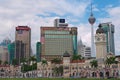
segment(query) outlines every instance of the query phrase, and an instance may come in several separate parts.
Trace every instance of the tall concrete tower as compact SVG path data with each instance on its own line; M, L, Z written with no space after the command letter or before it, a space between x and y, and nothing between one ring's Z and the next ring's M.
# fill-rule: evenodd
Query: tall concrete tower
M16 26L15 39L15 58L18 59L18 60L20 64L20 58L27 58L27 60L30 56L31 50L31 29L27 26L18 26L17 28Z
M88 20L91 25L91 52L92 56L95 55L95 49L94 44L95 46L94 41L94 31L93 24L94 24L96 20L94 16L93 17L92 8L92 2L91 5L91 14Z
M105 59L107 55L106 44L106 34L105 34L103 29L100 27L102 27L101 24L97 27L99 27L96 31L95 37L96 51L96 59Z

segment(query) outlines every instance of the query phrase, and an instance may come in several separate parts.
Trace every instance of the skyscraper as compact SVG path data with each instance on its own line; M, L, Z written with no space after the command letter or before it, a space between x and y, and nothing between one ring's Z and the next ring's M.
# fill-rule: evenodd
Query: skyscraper
M106 45L107 49L107 53L113 53L111 54L115 55L115 49L114 38L114 34L115 30L114 29L114 25L110 23L101 23L102 28L104 31L106 35L106 39L107 43Z
M12 61L15 57L15 42L14 42L8 45L8 51L9 59L8 57L9 63L10 64L12 64Z
M37 62L40 62L41 60L41 42L37 42L36 47L36 54Z
M42 57L43 57L49 60L53 59L54 58L58 58L56 57L60 58L65 52L66 51L72 55L73 54L77 54L77 27L65 27L61 26L63 27L59 26L60 27L53 26L55 27L41 27L41 37L42 53L41 52Z
M20 63L20 58L27 58L27 60L30 56L31 50L31 29L27 26L18 26L17 28L16 26L15 39L15 58L19 60Z

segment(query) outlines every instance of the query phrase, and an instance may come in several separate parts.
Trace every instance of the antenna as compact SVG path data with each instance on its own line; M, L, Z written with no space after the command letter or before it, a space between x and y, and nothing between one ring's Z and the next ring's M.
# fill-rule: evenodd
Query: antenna
M92 0L91 3L91 16L93 16L92 9Z

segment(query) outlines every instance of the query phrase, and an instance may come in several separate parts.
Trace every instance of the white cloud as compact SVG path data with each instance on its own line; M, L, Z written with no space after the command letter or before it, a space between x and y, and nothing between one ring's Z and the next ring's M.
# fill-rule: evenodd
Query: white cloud
M53 13L59 16L62 16L70 14L73 16L78 16L82 17L84 15L85 11L86 8L89 2L84 3L84 2L81 1L79 4L79 5L76 6L76 3L71 4L70 2L69 4L69 0L59 0L61 1L55 0L23 0L3 0L5 1L0 1L0 22L1 26L0 33L0 40L1 42L4 38L9 36L12 41L14 41L15 35L15 27L17 27L19 25L26 25L31 27L32 33L31 37L32 39L32 44L31 44L35 54L35 46L37 41L40 41L40 26L53 26L53 22L54 20L57 16L52 15L51 13ZM71 18L72 20L72 17Z
M120 14L119 16L120 12L120 6L116 6L118 7L107 7L106 10L109 16L108 18L104 17L106 18L101 18L98 20L102 23L108 22L112 22L112 23L115 27L115 34L114 32L115 39L115 43L116 55L119 55L120 51L120 44L119 46L120 42L119 39L120 41L120 36L119 38L120 34L119 31L120 33L120 19L119 21L120 17Z

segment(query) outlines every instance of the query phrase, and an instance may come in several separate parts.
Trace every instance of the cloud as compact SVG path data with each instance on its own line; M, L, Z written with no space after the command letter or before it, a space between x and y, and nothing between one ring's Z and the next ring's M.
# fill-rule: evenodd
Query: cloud
M119 42L120 38L119 35L120 37L119 31L120 33L120 26L119 28L120 24L120 19L119 21L120 17L120 14L119 16L120 12L119 9L120 11L120 6L115 7L109 6L111 7L107 7L105 11L107 12L108 16L108 17L101 18L100 17L99 22L103 23L108 22L112 22L112 23L115 27L115 31L114 35L115 39L115 43L116 55L119 55L120 51L120 44L119 46L120 42L120 40Z
M69 0L59 0L61 1L55 0L30 0L32 1L26 0L1 0L0 3L0 22L1 26L0 33L0 40L1 42L4 38L9 36L9 37L13 42L15 39L15 27L17 27L19 25L26 25L30 27L31 27L31 40L32 38L31 42L33 43L31 43L33 50L34 54L35 52L36 42L39 41L40 41L40 26L53 26L53 22L55 18L60 17L62 17L67 18L64 16L69 15L71 16L69 20L72 20L73 17L83 17L83 16L85 12L89 2L86 2L85 4L85 0L81 1L78 4L77 1L74 1L74 3L69 2ZM74 20L72 21L76 21L78 20Z

